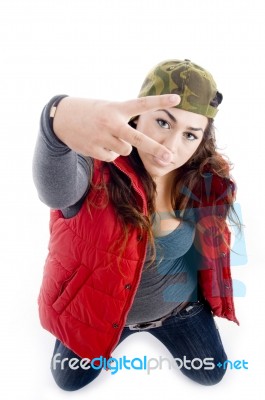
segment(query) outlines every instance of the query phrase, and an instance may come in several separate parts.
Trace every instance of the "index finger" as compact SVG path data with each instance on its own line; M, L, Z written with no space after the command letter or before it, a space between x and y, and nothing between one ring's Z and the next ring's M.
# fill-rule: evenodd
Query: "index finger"
M181 100L180 96L176 94L165 94L167 95L148 96L126 101L122 103L122 107L124 111L129 118L142 114L146 112L156 110L162 107L173 107L179 104Z
M133 146L143 151L156 157L160 161L161 165L167 165L172 162L173 154L169 149L155 141L141 132L133 128L128 125L123 125L119 133L119 138L129 143Z

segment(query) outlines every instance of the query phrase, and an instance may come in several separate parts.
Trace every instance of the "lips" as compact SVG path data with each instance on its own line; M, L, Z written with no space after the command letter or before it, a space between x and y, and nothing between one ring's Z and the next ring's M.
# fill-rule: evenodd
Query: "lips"
M158 166L165 167L171 166L169 165L173 163L170 162L167 162L162 160L159 158L155 156L152 157L154 163Z

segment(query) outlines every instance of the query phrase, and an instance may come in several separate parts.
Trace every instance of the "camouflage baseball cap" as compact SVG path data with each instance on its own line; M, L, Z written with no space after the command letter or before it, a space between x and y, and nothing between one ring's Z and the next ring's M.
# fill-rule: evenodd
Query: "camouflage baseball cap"
M201 67L193 63L189 60L185 59L184 61L178 60L170 60L164 61L155 66L149 73L146 78L139 93L139 97L166 94L178 94L181 98L181 103L175 107L184 110L200 114L210 118L214 118L218 111L217 107L221 103L223 96L217 90L216 84L211 74Z

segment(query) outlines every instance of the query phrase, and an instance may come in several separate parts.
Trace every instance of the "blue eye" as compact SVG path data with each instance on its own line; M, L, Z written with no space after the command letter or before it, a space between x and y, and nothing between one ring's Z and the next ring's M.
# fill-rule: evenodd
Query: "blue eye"
M197 140L198 138L197 136L190 132L185 132L184 135L186 138L186 139L190 141Z
M170 124L166 121L163 119L156 119L156 121L161 128L166 129L170 129Z

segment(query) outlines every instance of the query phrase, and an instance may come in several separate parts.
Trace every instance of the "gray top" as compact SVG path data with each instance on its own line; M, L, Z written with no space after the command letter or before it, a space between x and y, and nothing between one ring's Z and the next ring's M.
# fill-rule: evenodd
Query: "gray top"
M148 263L149 251L148 251L139 287L127 319L127 324L131 324L156 320L171 312L181 302L189 300L196 300L197 271L191 261L194 235L194 226L184 220L175 230L167 235L155 239L156 251L156 263L149 267L145 267ZM36 144L33 160L33 178L40 200L51 208L60 209L65 218L70 218L78 212L89 189L89 178L93 160L88 157L84 157L71 150L56 137L50 125L49 111L51 106L59 96L55 96L46 106L41 114L40 128Z
M126 325L156 320L168 314L181 303L188 300L197 301L197 272L196 268L191 268L192 262L191 260L192 246L195 231L193 226L189 223L183 221L176 229L169 234L165 236L155 238L156 254L156 259L155 263L148 267L147 265L148 257L148 252L139 287L135 297L134 302L127 318Z
M41 116L39 133L38 135L33 158L33 178L40 200L51 208L62 210L64 217L69 218L77 213L80 207L77 203L86 193L89 188L89 175L93 161L78 154L71 150L57 138L51 128L49 114L51 106L59 96L55 96L44 109Z

